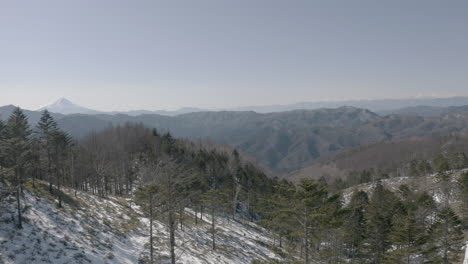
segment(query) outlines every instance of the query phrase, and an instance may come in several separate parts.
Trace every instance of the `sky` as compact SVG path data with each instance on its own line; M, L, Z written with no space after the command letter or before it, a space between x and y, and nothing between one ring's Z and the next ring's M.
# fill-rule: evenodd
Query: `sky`
M0 105L13 104L28 109L36 109L63 97L83 106L104 111L116 110L159 109L173 110L181 107L226 108L254 105L285 104L298 102L379 98L440 97L468 95L468 0L394 0L390 1L360 0L281 0L189 0L185 1L131 0L14 0L0 0Z

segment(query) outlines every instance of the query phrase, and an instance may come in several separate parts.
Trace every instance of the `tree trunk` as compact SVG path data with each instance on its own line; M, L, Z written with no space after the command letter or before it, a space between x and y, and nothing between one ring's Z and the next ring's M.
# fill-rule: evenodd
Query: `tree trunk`
M154 264L153 255L153 204L151 194L150 195L150 209L149 207L150 213L150 263L153 264Z
M203 205L201 205L200 208L200 220L203 220Z
M46 146L47 150L47 160L48 164L47 173L48 173L47 177L49 181L49 190L50 194L53 194L53 190L52 183L53 179L51 177L52 171L51 166L52 160L50 151L49 147L49 143L48 142Z
M16 196L17 203L18 221L18 228L20 229L24 228L22 226L22 222L21 205L20 196L21 188L21 184L18 171L19 170L15 169L15 177L17 181L17 185Z
M22 218L21 211L20 194L20 186L17 187L16 196L17 203L18 219L18 228L21 229L22 229Z
M60 177L61 176L57 175L57 187L58 203L58 207L61 208L62 208L62 197L61 190Z
M305 209L304 212L305 219L304 228L304 241L305 259L305 264L309 264L309 249L308 232L308 223L307 219L308 215L307 209Z
M170 248L171 260L171 264L176 264L175 255L175 224L173 212L174 208L169 208L168 220L169 224L170 238Z
M237 202L239 194L241 190L241 186L237 178L236 180L236 187L233 199L233 207L232 209L233 219L235 219L235 215L237 211Z
M183 230L183 220L184 214L183 216L184 212L184 207L182 206L180 210L179 217L179 221L181 230Z
M212 235L212 250L215 250L216 249L215 238L215 219L214 208L213 206L211 211L212 215L211 227Z

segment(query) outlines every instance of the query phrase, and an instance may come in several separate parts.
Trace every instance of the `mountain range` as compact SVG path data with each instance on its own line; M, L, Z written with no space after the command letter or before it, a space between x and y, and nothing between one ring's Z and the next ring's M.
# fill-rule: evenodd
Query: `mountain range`
M36 111L42 111L46 109L53 113L66 115L69 114L125 114L131 116L136 116L146 114L156 114L168 116L173 116L181 114L193 112L208 111L204 109L189 107L185 107L174 111L158 110L154 111L148 110L142 110L120 111L115 111L109 112L99 111L84 107L76 104L65 98L60 98L60 99L49 105L40 108Z
M259 113L270 113L297 110L310 110L324 108L337 108L343 106L352 106L354 107L368 109L379 114L384 115L395 113L408 113L422 115L438 113L439 115L446 107L459 107L468 105L468 97L460 97L438 98L428 98L388 99L366 100L330 101L304 102L291 104L279 105L251 106L226 109L205 109L193 107L185 107L174 111L162 110L145 110L115 111L107 112L95 110L78 105L65 98L62 98L51 104L37 110L40 111L47 109L53 113L68 114L123 114L133 116L148 114L155 114L169 116L173 116L195 112L222 111L253 111Z
M458 107L438 108L438 115L419 115L413 112L407 114L403 111L397 114L380 115L367 109L346 106L333 109L299 110L271 113L258 113L251 111L240 111L198 112L167 116L155 114L134 115L101 113L95 114L53 114L61 128L78 138L83 137L94 131L98 131L110 126L121 125L128 123L141 123L149 127L156 128L162 132L171 132L174 136L195 140L199 139L208 140L221 144L228 144L252 156L264 165L279 174L289 173L311 165L320 158L330 157L342 151L380 142L385 142L414 137L433 138L468 131L468 112L465 107ZM37 111L25 111L34 126L40 118L41 113ZM15 107L11 106L0 107L0 116L4 119L8 117Z

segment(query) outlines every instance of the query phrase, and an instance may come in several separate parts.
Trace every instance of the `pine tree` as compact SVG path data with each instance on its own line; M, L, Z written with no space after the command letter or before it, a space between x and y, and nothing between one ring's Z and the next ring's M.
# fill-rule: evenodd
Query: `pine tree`
M391 192L383 187L383 185L378 181L370 200L369 208L365 217L368 219L368 236L366 241L369 246L369 251L372 264L373 263L381 263L387 251L390 247L391 243L389 235L392 227L392 219L395 212L395 206L398 200L396 196Z
M426 160L421 160L419 164L419 169L420 174L425 175L427 175L433 173L433 170L431 164Z
M217 215L226 211L225 208L229 208L229 203L226 194L219 190L215 189L212 189L202 195L202 200L206 207L209 208L211 216L211 228L210 230L212 238L212 250L216 250L216 223Z
M303 242L304 254L304 260L306 264L309 264L311 260L311 239L313 232L319 233L321 221L327 218L323 216L333 213L325 209L328 205L333 204L337 201L339 196L335 195L330 197L325 187L314 181L309 179L302 179L299 185L294 198L295 199L295 203L289 211L290 215L295 218L298 228L299 228L298 233ZM317 245L321 244L317 241Z
M417 165L417 161L416 160L412 160L409 165L409 175L412 177L416 177L420 176L420 172Z
M53 143L52 145L54 135L57 130L57 124L52 116L48 110L44 110L40 119L37 125L37 132L41 143L43 147L43 151L45 152L46 166L46 173L48 178L49 184L49 192L52 193L53 191L52 187L53 185L53 180L52 175L53 171L52 167L53 157L52 159Z
M29 138L31 134L27 118L24 114L21 109L17 107L7 121L6 130L6 136L3 142L4 155L6 167L11 168L14 173L14 182L16 189L16 195L18 218L18 228L22 228L21 204L20 197L25 174L25 171L29 161Z
M0 119L0 177L4 178L3 171L3 167L5 166L4 155L4 141L6 137L6 127L3 121L3 120Z
M0 120L0 140L3 140L5 136L6 131L6 127L4 122L1 118Z
M70 135L58 129L52 132L52 141L50 142L52 146L52 150L51 154L53 163L53 169L57 188L58 204L59 207L62 207L62 200L61 185L63 185L66 172L66 166L69 164L66 162L68 159L69 149L72 145L73 141Z
M283 247L283 238L287 238L291 241L294 240L294 233L297 227L297 223L292 219L290 212L290 208L294 207L294 200L295 186L289 183L282 183L275 186L273 195L263 200L261 204L261 214L265 216L261 221L262 224L266 226L271 230L278 234L279 238L279 247Z
M439 174L444 173L450 169L450 165L448 160L441 154L439 154L435 159L434 161L436 172L439 173Z
M437 220L430 228L429 233L430 245L425 253L426 257L429 261L429 263L439 263L443 264L458 263L460 260L460 256L462 252L463 242L463 231L461 222L455 213L449 207L445 207L438 213Z
M460 160L461 158L460 163L461 168L467 168L468 166L468 159L467 155L463 152L459 155L461 155Z
M460 189L459 196L461 203L460 207L461 207L462 218L465 223L468 223L468 172L465 172L459 177L458 181L459 189Z
M368 208L369 204L369 199L367 194L363 191L359 191L353 193L349 204L347 210L348 215L344 222L345 230L345 242L347 247L349 251L349 258L352 263L361 263L365 253L364 248L364 242L367 236L367 222L365 218L365 214Z
M413 263L412 258L419 253L421 253L421 247L425 242L426 236L425 238L424 228L417 223L416 218L412 209L406 208L407 212L403 215L399 215L395 216L393 223L392 229L389 235L391 243L396 249L392 251L386 259L386 263L403 263L408 264Z

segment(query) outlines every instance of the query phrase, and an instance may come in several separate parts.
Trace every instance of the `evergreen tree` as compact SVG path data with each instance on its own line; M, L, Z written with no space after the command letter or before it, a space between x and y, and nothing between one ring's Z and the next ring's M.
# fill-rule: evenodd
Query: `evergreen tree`
M450 170L450 165L448 160L441 154L439 154L435 159L434 161L436 172L440 174L444 173L449 170Z
M423 192L418 195L416 203L418 206L415 212L416 220L418 225L422 227L424 227L426 233L427 233L430 227L435 221L437 210L437 206L436 202L433 197L426 192Z
M364 243L367 236L367 222L365 218L365 215L369 205L369 200L368 195L362 191L358 191L353 193L349 204L347 210L348 215L344 222L345 232L345 236L344 240L349 251L349 258L351 263L361 263L363 258L365 254L364 247Z
M4 155L4 141L6 137L6 127L3 121L3 120L0 119L0 177L4 178L3 171L3 167L5 166Z
M63 185L65 176L67 173L67 168L68 164L67 162L70 148L72 145L73 141L70 135L58 129L52 132L52 140L51 144L52 146L52 150L51 155L53 163L53 174L55 175L55 179L57 188L58 204L59 207L62 207L62 200L61 185Z
M462 218L465 223L468 223L468 172L465 172L459 177L458 181L459 189L460 189L459 196L461 203L460 207L461 207Z
M212 241L212 250L216 250L216 223L217 215L229 210L228 208L229 204L226 194L219 190L215 189L211 189L202 195L202 200L206 207L209 208L211 216L211 229L210 229Z
M7 121L5 137L2 148L4 151L5 166L13 170L14 176L13 180L15 185L18 217L18 228L22 228L21 204L20 197L26 169L29 161L29 138L31 134L27 118L24 114L21 109L17 107Z
M282 183L275 186L273 194L262 202L261 207L261 212L264 217L261 221L262 224L266 226L271 230L278 234L279 238L279 247L283 247L283 238L287 238L291 241L295 240L294 234L297 224L290 215L290 210L294 205L294 197L295 189L294 185L287 183Z
M304 251L304 260L306 264L309 264L311 260L311 239L314 233L316 236L320 228L320 225L326 217L325 216L331 213L325 209L328 205L338 200L338 196L333 196L329 197L327 190L317 182L309 179L302 179L295 194L295 203L289 212L292 217L294 217L299 228L298 233L302 239ZM320 245L320 241L317 241L316 245Z
M425 242L426 236L425 238L424 228L417 223L414 211L410 208L406 208L407 212L403 215L399 215L394 218L392 229L389 235L392 246L396 247L386 258L386 263L404 263L408 264L413 263L411 260L421 252L421 247Z
M419 172L418 164L416 160L412 160L409 165L409 174L411 177L415 177L420 176L420 170Z
M449 207L445 207L438 213L437 220L430 228L429 233L430 245L425 253L426 257L429 261L429 263L439 263L443 264L458 263L460 260L460 255L462 254L463 240L463 231L461 222L455 213Z
M49 184L49 192L52 193L53 179L52 175L53 173L53 156L52 158L53 146L54 135L57 130L57 124L52 116L48 110L44 110L40 119L37 125L37 132L38 136L43 148L45 159L46 174L48 178Z
M419 169L418 169L421 175L427 175L433 173L433 170L431 164L426 160L421 160L419 164Z
M5 136L6 131L6 127L4 122L1 118L0 120L0 140L3 140Z
M398 200L396 196L391 192L383 187L382 183L377 182L370 200L369 208L365 217L368 219L368 236L366 240L367 244L369 247L369 252L372 263L382 263L383 260L387 251L391 245L390 236L389 236L392 226L392 219L395 212L395 207Z

